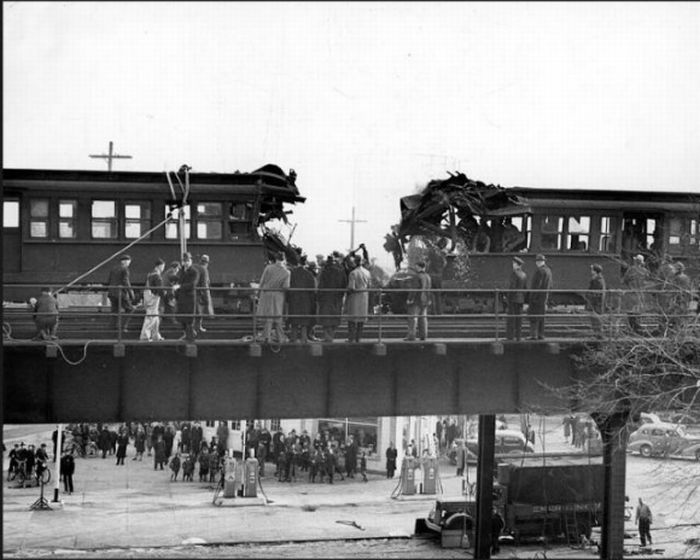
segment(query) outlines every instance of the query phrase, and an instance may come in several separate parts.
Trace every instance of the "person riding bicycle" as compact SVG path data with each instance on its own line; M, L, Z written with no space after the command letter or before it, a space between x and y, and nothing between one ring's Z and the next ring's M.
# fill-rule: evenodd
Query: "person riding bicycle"
M46 470L49 458L45 443L42 443L40 447L36 452L35 457L35 467L37 480L41 480L43 471Z
M19 444L15 443L13 449L11 449L8 455L9 460L8 475L8 481L12 473L16 471L17 467L19 448L20 450Z

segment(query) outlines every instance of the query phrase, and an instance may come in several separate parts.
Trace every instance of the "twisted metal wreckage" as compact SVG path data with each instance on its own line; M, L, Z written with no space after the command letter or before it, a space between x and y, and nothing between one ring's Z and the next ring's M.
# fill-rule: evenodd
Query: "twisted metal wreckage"
M468 228L475 216L486 218L504 217L523 213L527 203L520 197L503 187L471 179L461 172L452 173L448 172L449 178L442 180L435 179L428 182L420 193L400 198L401 222L392 228L392 232L386 235L384 248L393 255L398 267L404 252L404 245L410 236L421 235L432 237L451 241L450 252L455 251L458 241L466 239L470 234Z

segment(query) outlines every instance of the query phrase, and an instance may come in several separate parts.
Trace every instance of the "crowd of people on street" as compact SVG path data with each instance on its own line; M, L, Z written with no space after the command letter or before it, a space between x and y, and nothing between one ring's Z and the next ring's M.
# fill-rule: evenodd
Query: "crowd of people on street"
M207 442L201 422L158 422L129 422L116 426L101 423L93 424L82 423L69 425L62 435L60 469L66 492L73 492L74 457L86 457L88 448L93 445L97 452L91 456L105 459L114 456L117 466L124 465L128 448L133 447L132 461L143 461L144 456L152 458L154 471L170 471L170 480L194 481L216 483L220 480L226 457L257 458L260 478L266 477L266 464L274 464L274 477L281 482L307 481L313 483L357 478L367 482L367 458L372 448L361 447L353 434L341 438L325 429L312 438L305 429L299 435L294 428L286 434L280 429L272 433L266 428L251 423L245 433L245 444L240 452L234 453L230 446L230 430L226 422L219 422L215 433ZM31 444L26 448L22 442L9 452L11 473L26 462L28 472L35 468L35 463L47 464L50 458L41 454L45 452L45 443L36 452ZM55 459L57 444L57 429L52 435Z

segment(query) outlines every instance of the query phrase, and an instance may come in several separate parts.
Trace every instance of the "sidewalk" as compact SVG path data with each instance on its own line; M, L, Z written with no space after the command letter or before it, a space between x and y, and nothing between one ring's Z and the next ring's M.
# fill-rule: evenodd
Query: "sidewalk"
M436 495L422 495L393 499L391 495L399 481L371 473L367 483L358 478L330 483L309 483L306 472L294 483L281 483L270 476L275 466L266 464L267 476L260 481L268 504L260 491L257 498L226 498L219 507L212 504L213 485L209 483L170 481L170 470L154 471L150 456L139 462L127 457L124 466L117 466L113 455L108 458L76 459L75 492L70 496L60 491L60 503L54 503L54 479L44 491L52 511L30 511L29 507L39 496L39 488L10 488L5 475L3 505L4 540L3 551L8 552L30 548L97 549L101 548L177 546L189 542L234 544L239 543L408 536L412 534L416 518L428 516ZM441 475L445 494L460 495L461 481L451 467Z

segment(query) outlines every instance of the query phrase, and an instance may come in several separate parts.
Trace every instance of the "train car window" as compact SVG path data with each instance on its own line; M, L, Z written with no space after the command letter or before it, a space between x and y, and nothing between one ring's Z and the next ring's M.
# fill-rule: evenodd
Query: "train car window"
M668 240L669 246L669 250L672 252L679 252L681 246L681 242L683 231L683 218L671 218L668 225L669 231L669 236Z
M59 238L76 238L77 234L76 228L77 208L77 200L59 200L58 206L59 210Z
M653 219L646 219L646 243L647 247L653 250L656 248L660 248L661 236L661 231L657 224L657 221Z
M91 211L91 225L92 237L96 239L112 239L117 238L118 231L116 209L116 201L112 200L93 200Z
M125 238L135 239L140 237L151 228L151 204L148 202L128 202L124 204L124 234Z
M49 203L48 199L32 199L30 202L30 237L35 238L47 238L49 234Z
M166 239L179 239L179 212L184 212L185 220L185 237L189 240L191 233L191 219L190 206L187 205L172 212L174 220L167 222L165 229L165 235ZM170 208L166 204L165 209L165 215L170 212Z
M544 250L550 249L553 250L557 250L561 248L561 239L563 227L563 217L559 216L542 216L540 231L541 247Z
M511 216L504 219L503 246L503 252L517 252L528 249L530 245L530 231L528 227L529 221L527 216Z
M216 202L206 202L204 203L198 203L196 207L197 211L197 223L196 228L197 234L197 238L202 239L222 239L223 226L222 228L223 208L222 203Z
M251 218L253 211L253 207L251 203L230 203L229 207L228 226L230 239L235 240L241 237L249 237L252 230Z
M568 250L583 251L587 251L590 245L590 217L586 216L571 216L568 218L567 239L567 246Z
M600 222L600 233L598 250L602 253L616 253L616 232L617 228L616 225L617 221L615 218L603 216Z
M3 229L18 228L19 226L19 219L20 205L19 200L3 200Z
M694 250L698 249L700 245L700 221L695 219L691 219L689 225L689 230L688 241L689 249Z

